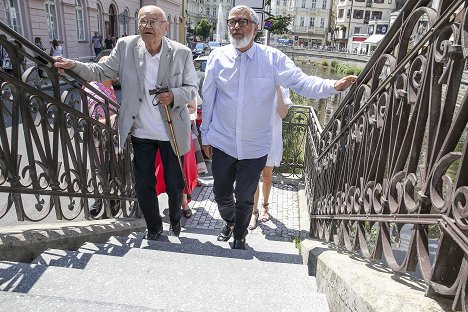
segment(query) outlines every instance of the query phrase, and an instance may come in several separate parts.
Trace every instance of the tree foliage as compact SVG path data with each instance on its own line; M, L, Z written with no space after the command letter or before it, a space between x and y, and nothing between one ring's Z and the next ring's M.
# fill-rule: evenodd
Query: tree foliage
M273 22L273 25L271 29L270 28L270 32L277 35L286 34L288 31L288 27L291 23L291 21L290 16L282 17L284 16L273 16L273 15L268 18Z
M209 37L212 25L211 25L207 19L201 19L195 28L195 35L200 36L201 36L204 38L205 38Z

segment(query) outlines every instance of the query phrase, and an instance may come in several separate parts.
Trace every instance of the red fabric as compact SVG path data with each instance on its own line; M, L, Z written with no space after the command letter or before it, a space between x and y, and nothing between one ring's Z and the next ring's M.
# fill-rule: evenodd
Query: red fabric
M183 163L184 169L184 173L188 188L192 195L193 190L197 185L197 180L198 174L196 161L194 149L193 144L193 140L191 140L191 145L190 149L188 153L184 155L184 159ZM159 150L158 150L155 162L155 169L156 185L155 187L157 195L161 194L166 192L166 188L164 178L164 171ZM186 202L190 202L189 198ZM184 189L184 193L186 193L185 188Z

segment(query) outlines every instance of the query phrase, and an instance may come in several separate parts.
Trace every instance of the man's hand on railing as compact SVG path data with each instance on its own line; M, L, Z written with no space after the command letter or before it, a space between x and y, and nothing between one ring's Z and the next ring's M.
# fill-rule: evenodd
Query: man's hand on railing
M54 64L54 68L55 66L58 70L60 74L63 74L64 73L64 69L72 69L76 66L76 62L74 60L70 59L67 59L59 56L57 57L53 57L55 61Z
M334 88L338 91L343 91L345 90L355 83L357 76L353 75L349 75L349 76L344 77L339 80L336 81Z

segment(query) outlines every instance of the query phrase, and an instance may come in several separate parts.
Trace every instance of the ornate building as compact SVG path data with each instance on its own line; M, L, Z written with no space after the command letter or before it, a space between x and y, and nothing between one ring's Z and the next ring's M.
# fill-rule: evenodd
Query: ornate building
M229 12L233 4L233 0L188 0L186 14L186 23L187 33L189 40L193 37L195 28L198 23L201 19L207 19L213 26L213 33L216 33L216 26L218 19L218 14L221 7L223 17L222 18L222 22L226 21ZM214 39L214 37L210 39Z
M137 15L140 5L157 4L166 12L170 25L167 35L170 39L179 40L179 30L182 19L182 0L82 0L0 0L0 20L29 40L33 42L35 37L40 37L45 47L48 48L52 39L57 39L63 47L65 56L76 59L89 60L94 54L90 46L90 40L96 31L105 38L107 34L116 38L128 35L132 35L138 33L137 20Z

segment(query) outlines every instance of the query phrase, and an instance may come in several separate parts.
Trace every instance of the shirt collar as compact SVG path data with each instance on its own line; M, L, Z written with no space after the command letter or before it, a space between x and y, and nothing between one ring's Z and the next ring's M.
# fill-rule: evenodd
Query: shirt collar
M232 50L230 52L232 58L235 59L239 56L244 53L251 59L252 59L255 54L257 47L257 43L254 42L251 48L248 50L244 52L242 52L235 48L231 45Z
M155 60L158 59L159 61L162 53L163 47L161 46L160 52L159 52L153 56L150 54L146 48L145 46L145 50L146 56L150 59Z

